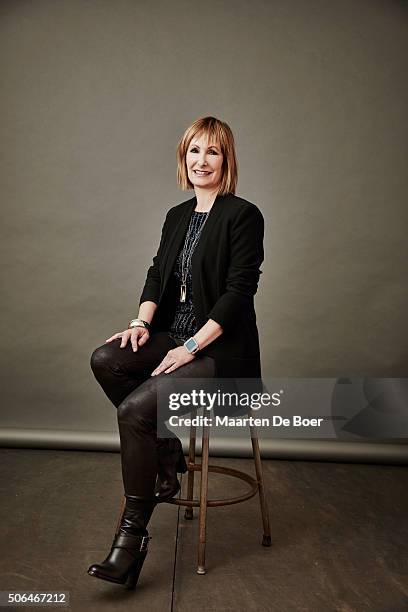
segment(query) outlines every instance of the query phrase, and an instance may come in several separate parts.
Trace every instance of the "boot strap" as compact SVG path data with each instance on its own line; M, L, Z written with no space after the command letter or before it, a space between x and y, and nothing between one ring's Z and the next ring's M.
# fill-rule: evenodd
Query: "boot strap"
M113 545L111 545L115 548L123 548L133 550L139 550L140 552L147 551L148 542L152 539L151 536L138 536L131 534L120 534L114 538Z

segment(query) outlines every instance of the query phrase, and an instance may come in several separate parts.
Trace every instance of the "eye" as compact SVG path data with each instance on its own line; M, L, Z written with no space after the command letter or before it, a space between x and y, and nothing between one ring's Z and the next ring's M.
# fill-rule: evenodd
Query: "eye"
M210 149L209 152L210 153L214 155L218 155L218 152L216 150L212 149ZM197 147L192 147L190 150L190 152L198 152L198 151Z

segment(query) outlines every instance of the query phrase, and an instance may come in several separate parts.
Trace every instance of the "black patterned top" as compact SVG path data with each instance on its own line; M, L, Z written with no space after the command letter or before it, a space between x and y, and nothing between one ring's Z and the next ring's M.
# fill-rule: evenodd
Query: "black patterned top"
M171 326L169 332L170 337L180 339L184 341L194 335L198 330L194 312L191 269L191 262L186 281L187 289L186 302L180 302L181 272L181 265L184 245L177 257L173 271L173 280L175 281L177 289L176 294L176 306L175 315ZM201 229L209 212L201 212L193 211L187 232L185 245L188 250L196 235Z

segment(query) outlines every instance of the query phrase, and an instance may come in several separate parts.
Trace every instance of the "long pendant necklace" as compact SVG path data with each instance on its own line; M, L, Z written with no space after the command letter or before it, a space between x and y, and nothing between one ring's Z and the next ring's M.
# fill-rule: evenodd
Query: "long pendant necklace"
M187 278L189 267L190 269L192 255L199 238L201 234L203 228L209 216L209 211L208 211L205 219L195 237L187 253L187 236L185 243L182 255L181 268L181 279L180 298L180 302L185 302L187 294Z

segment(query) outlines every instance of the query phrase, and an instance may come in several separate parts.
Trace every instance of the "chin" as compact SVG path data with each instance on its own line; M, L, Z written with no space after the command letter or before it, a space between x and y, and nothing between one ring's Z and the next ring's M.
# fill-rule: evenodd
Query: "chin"
M214 182L213 180L209 181L204 181L199 178L198 179L196 175L193 175L193 177L190 177L190 182L198 186L214 186Z

